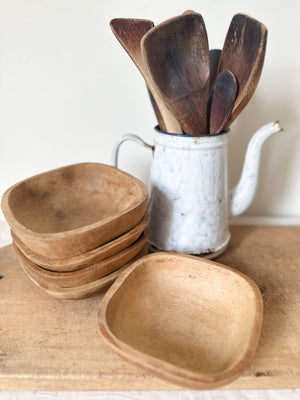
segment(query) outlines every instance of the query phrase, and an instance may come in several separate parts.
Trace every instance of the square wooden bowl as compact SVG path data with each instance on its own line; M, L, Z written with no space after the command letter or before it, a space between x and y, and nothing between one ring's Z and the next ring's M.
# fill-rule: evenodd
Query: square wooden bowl
M54 284L46 282L38 276L33 274L31 269L32 263L21 254L18 254L19 261L22 268L25 273L32 282L39 288L48 294L58 299L71 300L79 300L89 298L102 292L109 287L124 270L135 260L147 254L147 245L136 256L133 260L113 272L106 275L91 282L72 287L61 287Z
M84 268L75 271L65 272L54 272L43 268L31 262L22 252L14 242L13 244L19 260L25 262L27 266L27 270L30 271L31 275L48 284L64 288L75 287L92 282L120 268L134 259L138 253L140 253L145 246L149 235L149 228L146 228L138 240L128 247L116 254L108 258L90 265Z
M38 254L24 244L12 230L11 235L14 242L28 260L50 271L57 272L68 272L75 271L109 258L124 250L134 243L140 237L147 227L149 220L149 214L147 211L141 222L124 234L96 248L82 254L76 256L60 259L55 259Z
M263 305L262 297L256 284L249 278L239 272L212 261L176 253L156 253L144 257L136 261L122 273L105 295L98 316L98 324L102 337L115 353L124 359L154 375L178 385L193 389L209 389L224 385L238 377L249 365L258 345L262 325Z
M148 194L146 186L136 178L114 167L98 163L81 163L60 168L34 176L16 184L6 191L3 196L1 205L3 213L12 230L25 245L37 253L55 259L70 257L84 253L114 239L128 231L141 221L146 211Z

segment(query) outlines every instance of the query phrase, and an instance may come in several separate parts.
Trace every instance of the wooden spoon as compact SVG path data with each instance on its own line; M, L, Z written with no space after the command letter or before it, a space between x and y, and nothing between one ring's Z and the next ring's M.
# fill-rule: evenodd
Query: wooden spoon
M218 76L212 88L211 101L209 123L209 130L210 134L218 133L222 131L226 125L228 121L234 105L237 96L238 90L238 86L237 81L235 77L231 71L223 70Z
M135 64L141 73L152 95L151 101L161 130L164 130L170 133L182 133L181 127L164 103L164 102L157 90L153 86L150 78L149 78L147 69L142 58L140 45L142 37L155 25L151 20L137 19L118 18L111 20L110 25L113 32L116 37Z
M213 49L209 51L210 71L209 87L211 91L211 89L216 79L218 72L219 62L221 54L221 50L219 49Z
M158 126L161 131L167 131L163 118L156 102L148 86L147 85L147 90L150 100L151 103L158 122ZM181 129L180 127L180 131L181 133Z
M267 37L267 29L263 24L252 18L243 14L236 14L232 20L226 37L220 59L219 72L226 70L230 70L235 76L238 82L239 92L230 118L226 126L227 129L248 103L254 93L260 77L263 65L265 53Z
M141 44L144 61L147 65L156 89L161 95L167 105L180 124L186 134L194 135L207 134L207 105L209 93L209 54L207 34L203 19L200 14L192 13L188 13L168 20L151 29L143 38Z
M209 84L209 91L211 91L213 85L216 79L218 72L219 62L221 54L221 50L219 49L213 49L209 51L210 73ZM195 11L189 9L185 11L184 10L183 15L190 14L195 14Z

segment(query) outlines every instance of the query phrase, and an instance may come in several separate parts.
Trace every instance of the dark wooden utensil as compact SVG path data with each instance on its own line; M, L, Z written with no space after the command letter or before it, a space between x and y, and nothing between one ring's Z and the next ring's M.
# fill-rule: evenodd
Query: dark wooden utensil
M195 14L195 11L194 11L190 9L187 10L182 13L184 15L191 14Z
M164 101L180 124L186 134L195 135L206 134L208 130L207 125L207 105L209 93L209 52L207 35L205 25L201 15L194 13L188 13L168 20L151 29L143 38L141 44L144 61L148 68L157 91L159 91Z
M148 86L145 87L147 87L147 91L150 99L151 104L155 114L156 118L158 122L158 126L161 131L167 131L167 129L162 116L159 108ZM180 132L177 133L182 133L180 127Z
M142 37L155 25L151 20L137 19L118 18L111 20L110 25L113 32L116 37L137 67L143 76L148 88L151 93L150 99L153 106L160 129L172 133L182 133L179 123L175 119L174 117L165 105L160 95L152 84L141 54L141 46L140 46Z
M230 70L235 76L238 82L239 92L230 118L226 127L227 129L244 108L252 97L257 86L261 73L263 65L265 53L267 37L267 29L263 24L252 18L243 14L236 14L232 19L224 44L219 65L219 72L226 70Z
M209 51L210 71L209 85L210 91L216 79L218 72L219 62L221 54L221 50L219 49L213 49Z
M212 87L217 76L221 51L220 49L213 49L209 51L210 71L210 78L209 85L209 89L210 91ZM185 11L184 10L183 15L190 14L195 14L195 11L189 9Z
M218 75L213 86L211 96L211 101L209 123L209 133L211 134L218 133L222 131L226 125L229 119L231 113L237 96L238 90L238 86L237 81L235 77L232 72L225 70Z

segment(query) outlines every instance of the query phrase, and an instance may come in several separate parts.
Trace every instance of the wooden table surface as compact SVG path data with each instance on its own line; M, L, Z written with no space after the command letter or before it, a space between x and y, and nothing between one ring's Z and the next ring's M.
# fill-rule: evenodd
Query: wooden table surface
M120 359L105 346L98 332L96 321L96 316L101 304L102 294L86 300L74 301L63 301L52 298L33 285L22 271L11 245L0 249L0 273L3 277L0 282L0 390L122 390L175 390L180 388L146 374ZM232 237L228 250L216 260L237 269L254 279L262 291L264 302L264 316L262 333L260 343L252 364L238 379L222 389L244 389L293 388L300 387L300 326L299 309L300 227L283 227L231 226Z

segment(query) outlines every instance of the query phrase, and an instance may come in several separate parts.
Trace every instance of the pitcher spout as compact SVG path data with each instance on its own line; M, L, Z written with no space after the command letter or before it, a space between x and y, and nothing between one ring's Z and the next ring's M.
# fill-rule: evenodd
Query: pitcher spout
M258 179L259 167L262 146L267 138L276 133L282 131L278 121L264 125L255 133L250 141L246 152L244 164L240 180L236 187L231 190L230 195L230 203L231 207L230 212L230 216L237 216L244 212L250 205L254 197L256 191Z

